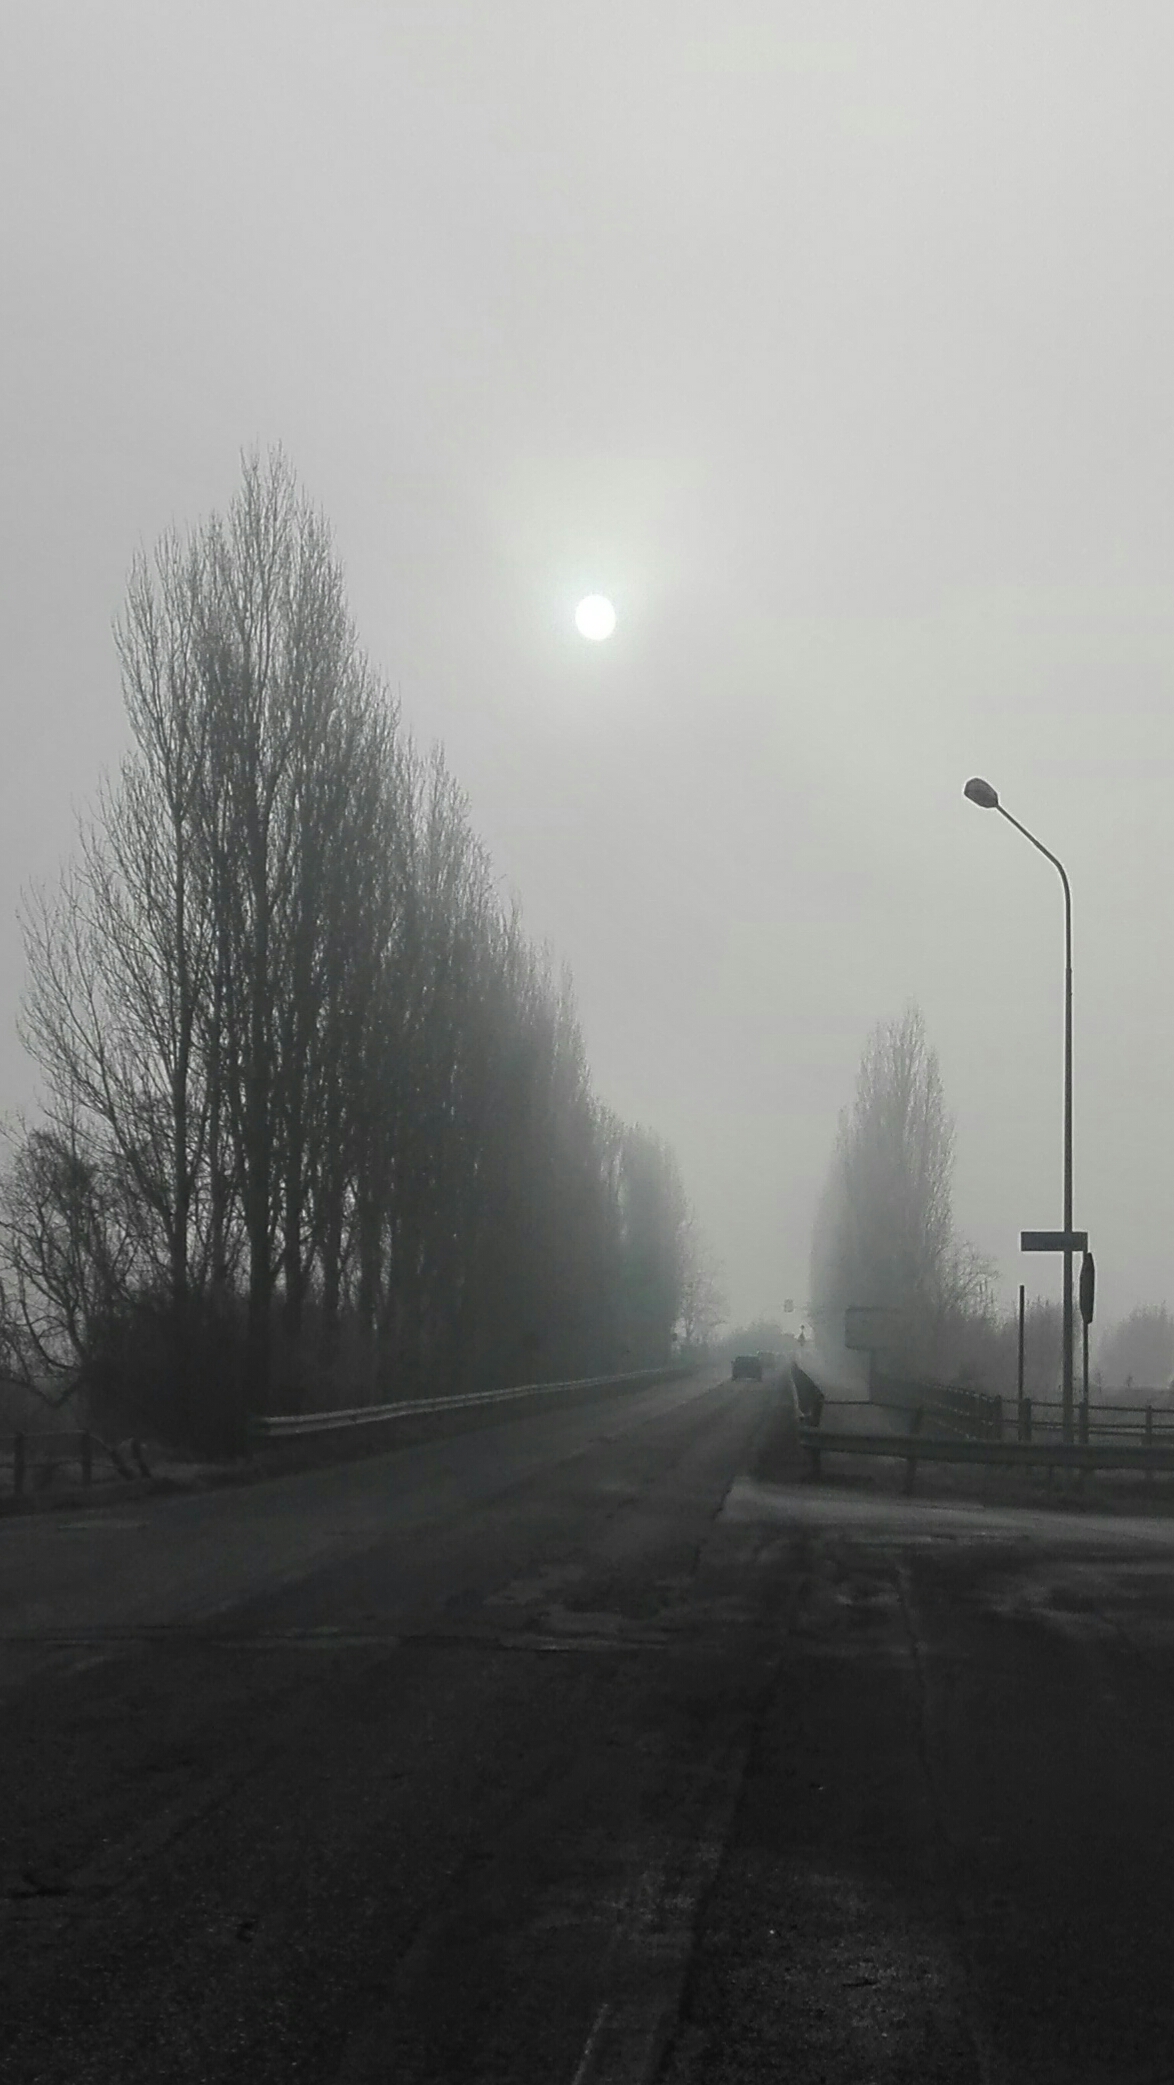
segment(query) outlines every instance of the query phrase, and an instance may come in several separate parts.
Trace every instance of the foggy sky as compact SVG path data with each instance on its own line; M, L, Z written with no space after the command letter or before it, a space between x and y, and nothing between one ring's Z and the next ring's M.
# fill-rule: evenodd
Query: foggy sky
M868 1028L918 1000L958 1123L957 1223L1014 1284L1058 1295L1059 1268L1019 1260L1018 1229L1061 1222L1062 898L1055 872L1002 821L962 802L966 777L982 773L1070 870L1075 922L1076 1217L1098 1251L1098 1318L1174 1296L1170 801L1174 632L1173 14L1168 5L864 0L704 4L298 0L7 0L0 63L5 323L0 330L4 748L0 835L0 1107L28 1103L35 1081L13 1033L23 966L14 912L23 883L57 874L81 807L125 745L111 628L135 546L228 502L243 447L279 441L333 526L360 633L421 742L441 738L504 883L573 972L597 1091L671 1139L739 1316L806 1297L810 1215ZM620 622L608 645L584 645L570 617L584 591L609 592Z

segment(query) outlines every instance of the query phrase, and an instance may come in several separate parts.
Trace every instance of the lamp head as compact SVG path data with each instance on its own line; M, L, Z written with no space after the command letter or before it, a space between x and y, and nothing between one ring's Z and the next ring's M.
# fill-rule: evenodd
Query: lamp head
M999 801L997 793L991 785L981 778L973 777L966 783L963 796L983 808L999 808Z

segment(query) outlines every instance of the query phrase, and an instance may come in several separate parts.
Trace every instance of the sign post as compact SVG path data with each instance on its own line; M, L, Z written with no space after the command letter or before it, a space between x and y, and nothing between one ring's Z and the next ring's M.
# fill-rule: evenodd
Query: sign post
M1058 1231L1021 1231L1021 1252L1056 1252L1064 1255L1064 1321L1062 1367L1063 1402L1062 1431L1065 1442L1071 1442L1073 1414L1072 1406L1073 1384L1071 1264L1074 1252L1087 1253L1088 1239L1087 1232L1071 1229L1068 1205L1069 1198L1066 1193L1066 1214L1069 1218L1069 1227Z
M1024 1380L1025 1374L1025 1286L1022 1282L1019 1286L1018 1307L1017 1397L1017 1438L1021 1441L1025 1439Z
M1082 1387L1081 1438L1086 1445L1089 1438L1089 1329L1094 1313L1095 1287L1095 1265L1092 1253L1085 1249L1082 1261L1079 1288L1079 1303L1082 1322Z
M875 1380L875 1355L891 1346L898 1334L901 1323L901 1312L885 1306L850 1305L845 1309L844 1328L845 1349L867 1353L868 1359L868 1391L871 1398Z

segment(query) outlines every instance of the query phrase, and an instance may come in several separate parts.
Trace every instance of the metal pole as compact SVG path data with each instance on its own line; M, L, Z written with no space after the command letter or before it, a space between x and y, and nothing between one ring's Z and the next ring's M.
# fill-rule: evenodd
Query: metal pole
M1063 1173L1064 1231L1070 1234L1073 1226L1072 982L1072 927L1070 886L1066 872L1060 860L997 801L993 806L1056 867L1062 882L1065 905L1065 1000ZM1067 1248L1063 1255L1062 1438L1071 1443L1074 1436L1074 1340L1073 1253Z
M1072 1032L1073 1024L1071 898L1067 876L1061 866L1060 871L1064 889L1066 962L1065 980L1064 1132L1064 1230L1070 1235L1073 1227L1073 1113L1072 1090ZM1065 1440L1071 1440L1073 1433L1073 1255L1070 1247L1063 1255L1063 1338L1064 1342L1063 1423ZM1084 1403L1087 1416L1087 1331L1085 1327L1085 1370Z
M1019 1286L1018 1309L1017 1402L1017 1436L1021 1441L1026 1438L1024 1427L1025 1333L1025 1286L1022 1282Z

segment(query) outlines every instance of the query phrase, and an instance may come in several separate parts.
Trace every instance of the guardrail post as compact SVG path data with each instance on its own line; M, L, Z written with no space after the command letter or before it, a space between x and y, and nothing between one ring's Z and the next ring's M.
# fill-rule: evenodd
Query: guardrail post
M801 1422L808 1430L820 1428L824 1402L823 1394L815 1384L804 1378L804 1390L801 1398L798 1384L793 1374L792 1381L796 1404ZM819 1445L809 1439L807 1445L810 1461L810 1474L813 1481L819 1480L821 1473L821 1455Z
M26 1470L26 1445L24 1432L19 1432L14 1436L13 1447L13 1472L14 1494L19 1497L23 1493Z
M993 1401L993 1424L994 1438L1001 1443L1004 1436L1004 1423L1003 1400L1001 1394L996 1394Z
M1153 1449L1153 1411L1152 1404L1147 1403L1145 1415L1145 1446L1147 1453ZM1145 1474L1147 1484L1152 1484L1153 1478L1153 1470L1151 1466L1147 1466Z
M87 1487L92 1481L93 1442L91 1433L87 1430L82 1433L80 1454L82 1481Z
M1030 1445L1032 1438L1032 1402L1030 1398L1025 1398L1021 1401L1020 1410L1020 1440Z
M813 1481L818 1481L821 1476L821 1453L817 1442L813 1443L809 1441L810 1473ZM818 1429L822 1420L823 1397L817 1390L814 1402L814 1419L808 1421L808 1425Z
M914 1488L917 1464L916 1455L911 1455L906 1462L906 1472L904 1490L906 1495L911 1495ZM924 1408L920 1406L914 1411L909 1430L911 1438L920 1435L924 1413Z

